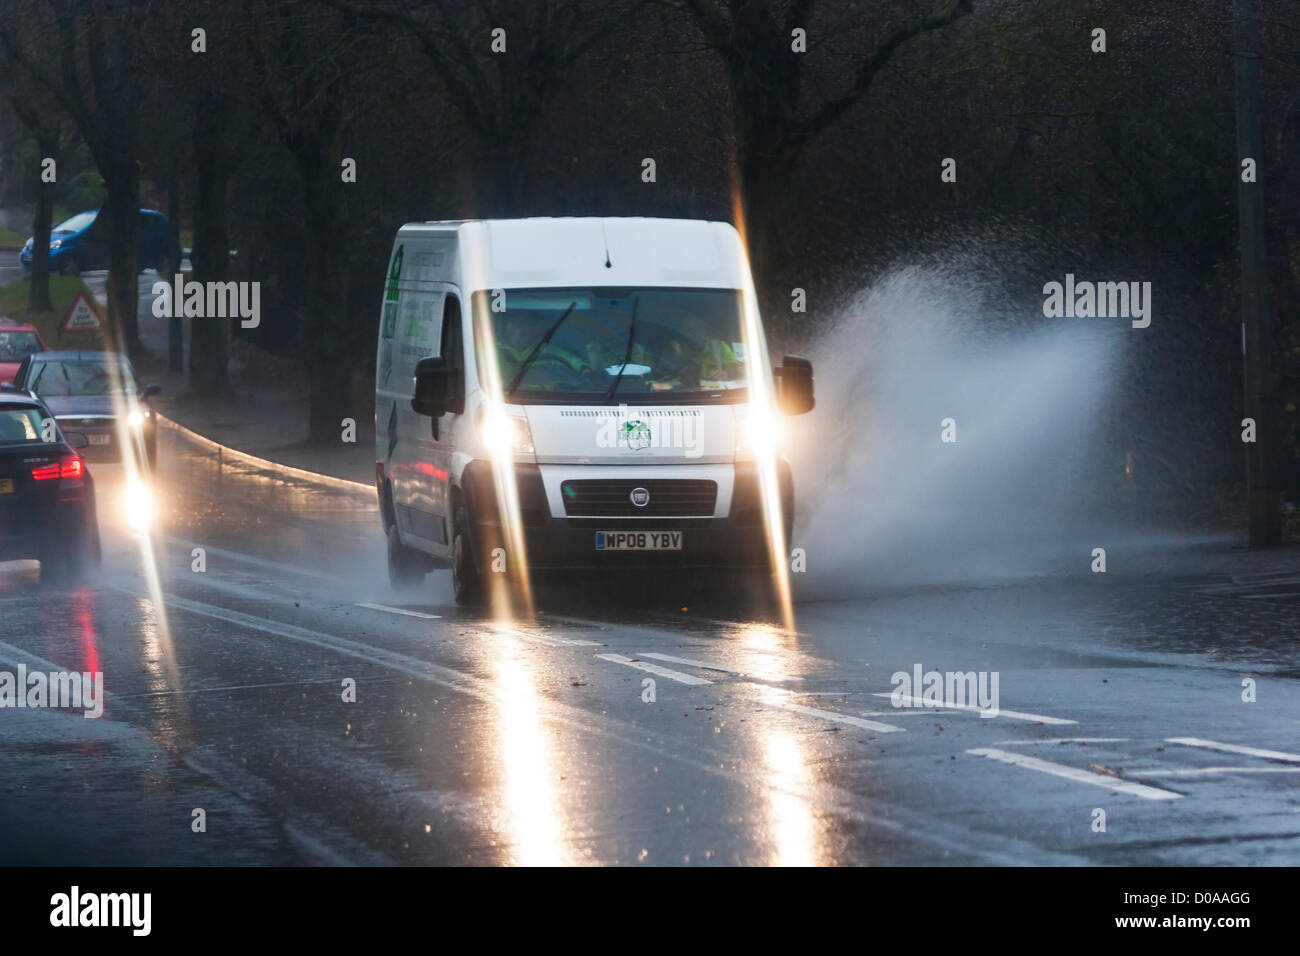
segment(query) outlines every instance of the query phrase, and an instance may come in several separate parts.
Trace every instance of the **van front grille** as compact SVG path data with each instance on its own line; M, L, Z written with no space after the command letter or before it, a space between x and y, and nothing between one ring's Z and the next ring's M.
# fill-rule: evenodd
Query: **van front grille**
M707 479L583 479L562 481L561 493L568 517L712 517L717 494L717 482ZM640 507L633 503L633 489L644 489L649 495L648 503Z

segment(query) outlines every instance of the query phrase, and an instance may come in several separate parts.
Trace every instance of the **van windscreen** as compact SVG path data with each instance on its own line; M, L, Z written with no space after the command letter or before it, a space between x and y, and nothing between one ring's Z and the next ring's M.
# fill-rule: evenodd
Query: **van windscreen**
M506 401L527 403L606 404L632 400L642 403L729 403L745 401L748 386L741 293L737 290L596 288L524 289L474 293L475 314L490 318L501 383L510 394Z

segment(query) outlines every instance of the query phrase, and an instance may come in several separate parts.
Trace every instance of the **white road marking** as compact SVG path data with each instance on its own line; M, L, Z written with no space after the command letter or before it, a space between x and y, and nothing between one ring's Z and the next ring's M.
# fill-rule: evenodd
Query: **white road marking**
M1126 742L1130 738L1056 738L1054 739L1032 740L1019 740L1001 741L1000 746L1021 745L1033 745L1037 744L1048 745L1071 743L1099 743Z
M743 675L744 672L693 659L652 652L638 652L638 658L649 658L657 660L737 675Z
M0 641L0 661L8 661L17 665L22 665L40 671L72 671L74 667L61 667L54 662L41 657L37 657L28 650L24 650L4 641ZM22 688L22 693L26 696L26 688Z
M1300 767L1210 767L1193 769L1163 770L1125 771L1136 777L1173 776L1191 776L1233 773L1300 773Z
M784 710L819 719L884 733L893 732L903 732L904 728L868 720L862 718L798 704L782 699L760 698L760 702Z
M358 602L356 606L389 613L425 619L441 619L441 615L415 611L374 603L362 602Z
M599 642L581 639L574 639L554 637L517 630L509 630L509 635L553 647L566 647L570 646L583 647L595 647L604 646Z
M1057 718L999 708L994 716L1004 716L1009 718L1054 725L1075 725L1077 720ZM919 697L908 695L899 695L900 699L907 701L913 706L936 710L941 709L951 709L972 711L982 713L984 712L979 706L968 704L959 704L946 701L939 705L928 704ZM875 693L874 697L893 698L893 693Z
M674 680L681 683L695 686L706 685L712 685L712 681L681 672L611 653L595 655L599 658L628 666Z
M1178 738L1166 738L1167 742L1194 747L1293 763L1300 763L1300 755L1276 751L1223 743L1191 737L1182 737Z
M873 801L873 813L858 809L858 797L831 784L820 783L804 792L790 794L839 817L900 834L941 849L973 854L995 865L1085 865L1090 861L1072 854L1045 850L1024 839L1011 848L1003 837L995 837L904 807ZM503 699L499 684L432 662L408 658L377 646L309 630L165 594L165 603L200 615L225 620L244 627L367 661L486 702L500 703ZM590 712L551 701L544 704L544 717L556 723L691 767L700 772L748 786L754 777L718 764L712 754L702 758L682 750L671 750L647 741L643 728L603 715L598 722ZM149 595L122 588L113 588L136 599L153 603Z
M977 748L965 751L969 754L988 758L1080 782L1153 800L1169 800L1182 798L1182 794L1136 783L1107 775L1084 770L1016 753L990 748Z

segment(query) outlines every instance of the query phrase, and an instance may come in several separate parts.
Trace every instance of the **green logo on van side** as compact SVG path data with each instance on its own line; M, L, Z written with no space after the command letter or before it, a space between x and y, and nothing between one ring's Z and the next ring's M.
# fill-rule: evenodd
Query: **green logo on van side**
M400 277L405 246L399 245L394 255L388 279L386 301L395 302L398 298L398 281Z

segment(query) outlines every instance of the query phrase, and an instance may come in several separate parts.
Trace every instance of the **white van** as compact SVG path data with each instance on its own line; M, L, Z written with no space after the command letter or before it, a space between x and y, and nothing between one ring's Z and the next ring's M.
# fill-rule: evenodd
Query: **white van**
M773 372L768 360L741 238L727 223L647 218L535 218L407 224L396 233L382 305L376 372L376 481L393 586L414 584L432 567L450 567L458 603L482 601L487 574L526 565L530 578L619 569L763 568L769 563L760 473L779 486L780 524L788 542L793 499L789 464L769 449L773 404L788 415L808 412L814 405L811 364L791 355ZM507 543L522 539L526 560L511 562ZM511 538L502 518L520 532Z

